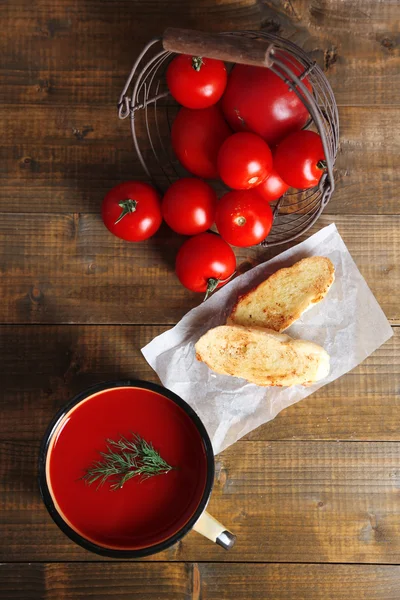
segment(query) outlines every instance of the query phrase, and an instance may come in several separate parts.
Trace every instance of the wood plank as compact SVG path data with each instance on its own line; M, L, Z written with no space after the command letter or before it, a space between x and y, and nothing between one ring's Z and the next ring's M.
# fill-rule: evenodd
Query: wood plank
M1 600L48 600L62 597L77 600L96 593L96 600L122 600L127 597L144 599L183 600L206 598L210 600L243 600L272 598L278 600L344 600L352 598L359 600L397 600L400 593L400 566L333 565L225 564L206 563L144 564L132 562L127 563L89 564L77 563L73 564L41 563L23 565L17 564L0 564L0 584L3 590Z
M263 22L265 26L273 28L279 34L290 39L312 55L324 69L332 85L338 104L355 105L398 104L400 85L399 69L400 65L399 37L397 24L400 18L400 10L397 1L385 0L378 2L374 0L297 0L293 2L282 0L267 0L263 5Z
M0 323L49 323L168 324L175 323L191 308L201 301L200 295L184 290L173 273L175 254L184 239L163 227L151 240L138 244L130 244L116 238L107 231L98 215L2 214L0 224L0 254L2 258L3 297L0 312ZM348 246L349 250L389 319L395 323L400 321L398 297L400 289L399 255L400 243L400 216L323 216L310 233L334 221ZM255 248L237 250L238 264L264 260L281 252L285 247L262 249Z
M392 122L399 118L400 108L388 108L372 110L366 107L360 108L339 108L340 128L340 148L336 165L336 189L326 210L330 213L347 214L399 214L400 207L398 192L400 181L397 171L396 166L400 152L400 132L392 127Z
M0 326L0 362L1 366L0 385L2 396L0 403L0 441L40 440L53 415L76 393L98 382L122 378L136 378L157 382L158 378L140 353L140 348L169 327L162 326L34 326ZM385 440L400 441L400 412L398 408L398 391L400 387L400 328L395 328L393 337L361 365L346 375L281 413L272 421L250 433L245 439L255 440L323 440L374 441Z
M217 456L215 485L209 508L210 512L238 535L238 543L229 553L192 532L172 548L149 559L155 561L276 562L398 564L400 560L400 540L397 534L400 526L400 507L398 503L400 447L398 442L277 442L239 442ZM99 559L73 544L52 522L40 498L37 486L37 441L0 442L0 525L2 532L1 561L91 561Z
M76 107L33 107L28 111L23 107L7 107L3 109L0 133L4 146L0 152L4 181L0 191L0 210L7 212L57 212L61 211L98 212L101 200L108 189L125 179L144 178L143 170L135 155L128 122L118 120L113 105L95 109ZM400 186L400 177L395 167L400 150L400 134L393 124L398 116L398 108L359 108L344 107L340 109L341 129L341 148L338 158L336 175L337 187L327 211L342 214L393 214L399 211L398 190ZM148 148L147 136L143 133L143 149Z
M193 569L192 565L176 564L162 564L148 565L131 563L127 564L41 564L0 564L0 586L2 590L2 600L52 600L64 598L74 600L91 597L97 600L119 600L139 598L145 600L187 600L190 596L192 581L191 573ZM391 573L389 572L381 578L389 583Z
M218 31L264 28L289 38L311 53L325 69L333 87L339 104L384 105L397 104L399 96L399 41L396 26L400 17L397 3L387 0L378 3L373 0L354 0L346 2L339 0L298 0L294 3L277 0L262 2L255 0L221 0L217 3L208 0L186 3L175 0L168 3L168 11L161 0L145 1L112 0L84 5L77 0L55 4L45 0L36 1L34 11L21 1L5 2L2 15L3 31L0 47L5 84L1 92L5 102L26 104L39 103L49 104L72 101L94 106L101 102L108 104L117 99L134 60L142 48L153 36L161 35L166 26L176 26Z
M208 600L216 600L220 598L242 600L258 599L263 600L270 598L274 600L347 600L351 599L364 600L396 600L399 594L398 567L385 566L315 565L258 565L238 564L234 565L210 564L198 564L199 586ZM192 579L194 584L196 578L196 565L194 565Z
M122 180L145 177L141 166L135 155L128 121L119 121L114 104L105 107L98 107L94 110L86 107L59 107L53 106L31 107L28 112L24 107L5 107L2 112L3 118L0 122L0 133L3 144L0 154L4 182L0 189L0 210L7 212L98 212L100 203L106 191ZM332 214L395 214L399 212L398 192L400 181L396 166L400 148L400 133L392 124L398 120L399 109L394 107L381 108L377 107L342 107L340 111L341 127L341 149L338 156L336 172L337 188L326 211ZM143 132L141 147L144 151L149 148L147 137ZM142 123L138 116L137 123Z
M194 3L184 3L179 0L169 1L167 10L165 3L160 0L149 2L145 0L109 0L101 3L93 1L83 4L77 0L53 3L48 0L37 0L34 10L28 10L24 0L4 2L2 18L6 34L0 39L0 50L2 57L2 67L8 72L37 70L41 73L39 80L48 80L51 95L57 97L57 88L52 79L54 72L73 72L84 73L89 83L86 96L84 84L80 93L92 102L93 85L89 82L98 79L96 72L102 77L101 71L115 72L119 75L118 95L138 53L149 40L160 35L166 27L176 25L202 29L228 30L233 29L259 29L261 9L257 0L223 0L217 3L209 0L199 0ZM110 88L110 82L106 82L104 90ZM13 102L12 88L8 97Z
M154 326L112 326L108 327L84 326L48 326L28 327L1 326L0 331L0 362L2 366L0 378L3 392L0 407L0 438L5 439L40 439L53 415L72 396L79 391L99 382L116 379L138 378L157 382L158 378L140 353L140 348L168 327Z
M130 135L129 123L118 119L115 101L108 106L99 107L96 111L89 107L75 106L32 106L28 112L24 106L3 106L2 111L4 117L0 124L0 132L4 145L13 146L16 140L27 140L33 148L37 145L79 145L83 140L88 145L103 143L105 145L115 144L120 148L130 149L132 145ZM141 130L142 136L146 134L144 125ZM46 121L46 128L42 127Z

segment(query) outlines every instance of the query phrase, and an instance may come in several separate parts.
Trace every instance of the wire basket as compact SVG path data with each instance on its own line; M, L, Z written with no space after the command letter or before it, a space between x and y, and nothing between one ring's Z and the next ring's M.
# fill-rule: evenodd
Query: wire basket
M168 65L177 52L220 59L226 62L248 64L268 68L281 78L302 101L311 115L305 127L313 129L319 133L323 144L327 167L317 187L301 191L290 190L272 204L274 219L271 231L261 245L272 246L290 242L306 232L315 222L329 201L334 190L334 179L333 170L338 150L339 124L337 107L332 89L322 70L303 50L293 43L272 33L248 31L241 31L213 34L170 28L164 32L163 38L156 38L148 43L136 60L120 97L118 106L119 118L124 119L129 117L135 150L146 175L162 193L177 179L188 175L175 156L170 143L171 125L180 107L168 92L165 75ZM221 181L211 182L219 195L228 190ZM303 74L296 76L290 68L290 63L298 67L299 62L304 68ZM305 76L311 85L312 93L303 83ZM285 63L279 58L284 50Z

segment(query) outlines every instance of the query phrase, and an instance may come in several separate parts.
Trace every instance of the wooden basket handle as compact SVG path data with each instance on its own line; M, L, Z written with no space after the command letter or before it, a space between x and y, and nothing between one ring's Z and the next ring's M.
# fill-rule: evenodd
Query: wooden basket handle
M164 32L162 40L163 48L167 51L195 56L201 56L237 63L263 67L268 67L272 65L272 61L270 56L273 45L264 41L238 36L209 33L185 29L175 28L167 28Z

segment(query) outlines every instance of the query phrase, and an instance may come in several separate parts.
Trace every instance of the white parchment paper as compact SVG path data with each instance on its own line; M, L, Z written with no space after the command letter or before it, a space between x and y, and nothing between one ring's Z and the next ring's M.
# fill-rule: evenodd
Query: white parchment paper
M353 260L335 226L331 224L306 240L269 261L261 264L235 279L216 292L210 299L190 311L175 327L152 340L142 351L146 360L157 373L163 385L176 393L190 404L204 422L211 439L216 454L252 430L275 417L280 411L304 398L355 367L393 335L392 330L384 314ZM224 323L239 295L249 290L280 268L290 266L302 258L313 255L329 257L335 266L336 279L326 298L309 310L285 332L292 337L312 341L324 347L331 357L331 371L327 378L309 387L296 386L289 388L259 387L238 378L216 374L203 363L196 360L194 346L197 340L209 329Z

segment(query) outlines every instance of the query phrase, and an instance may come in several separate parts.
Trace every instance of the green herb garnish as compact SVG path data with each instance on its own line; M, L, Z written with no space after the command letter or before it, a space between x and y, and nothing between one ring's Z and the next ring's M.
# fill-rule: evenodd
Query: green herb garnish
M86 471L82 478L89 486L97 481L97 489L105 483L108 478L112 478L111 489L116 490L122 488L125 483L130 479L136 476L140 477L142 481L156 475L165 474L175 468L169 465L154 448L152 444L146 441L138 435L132 433L132 439L131 441L122 436L117 442L110 439L106 439L107 445L107 452L100 452L101 460L93 462L92 464Z

